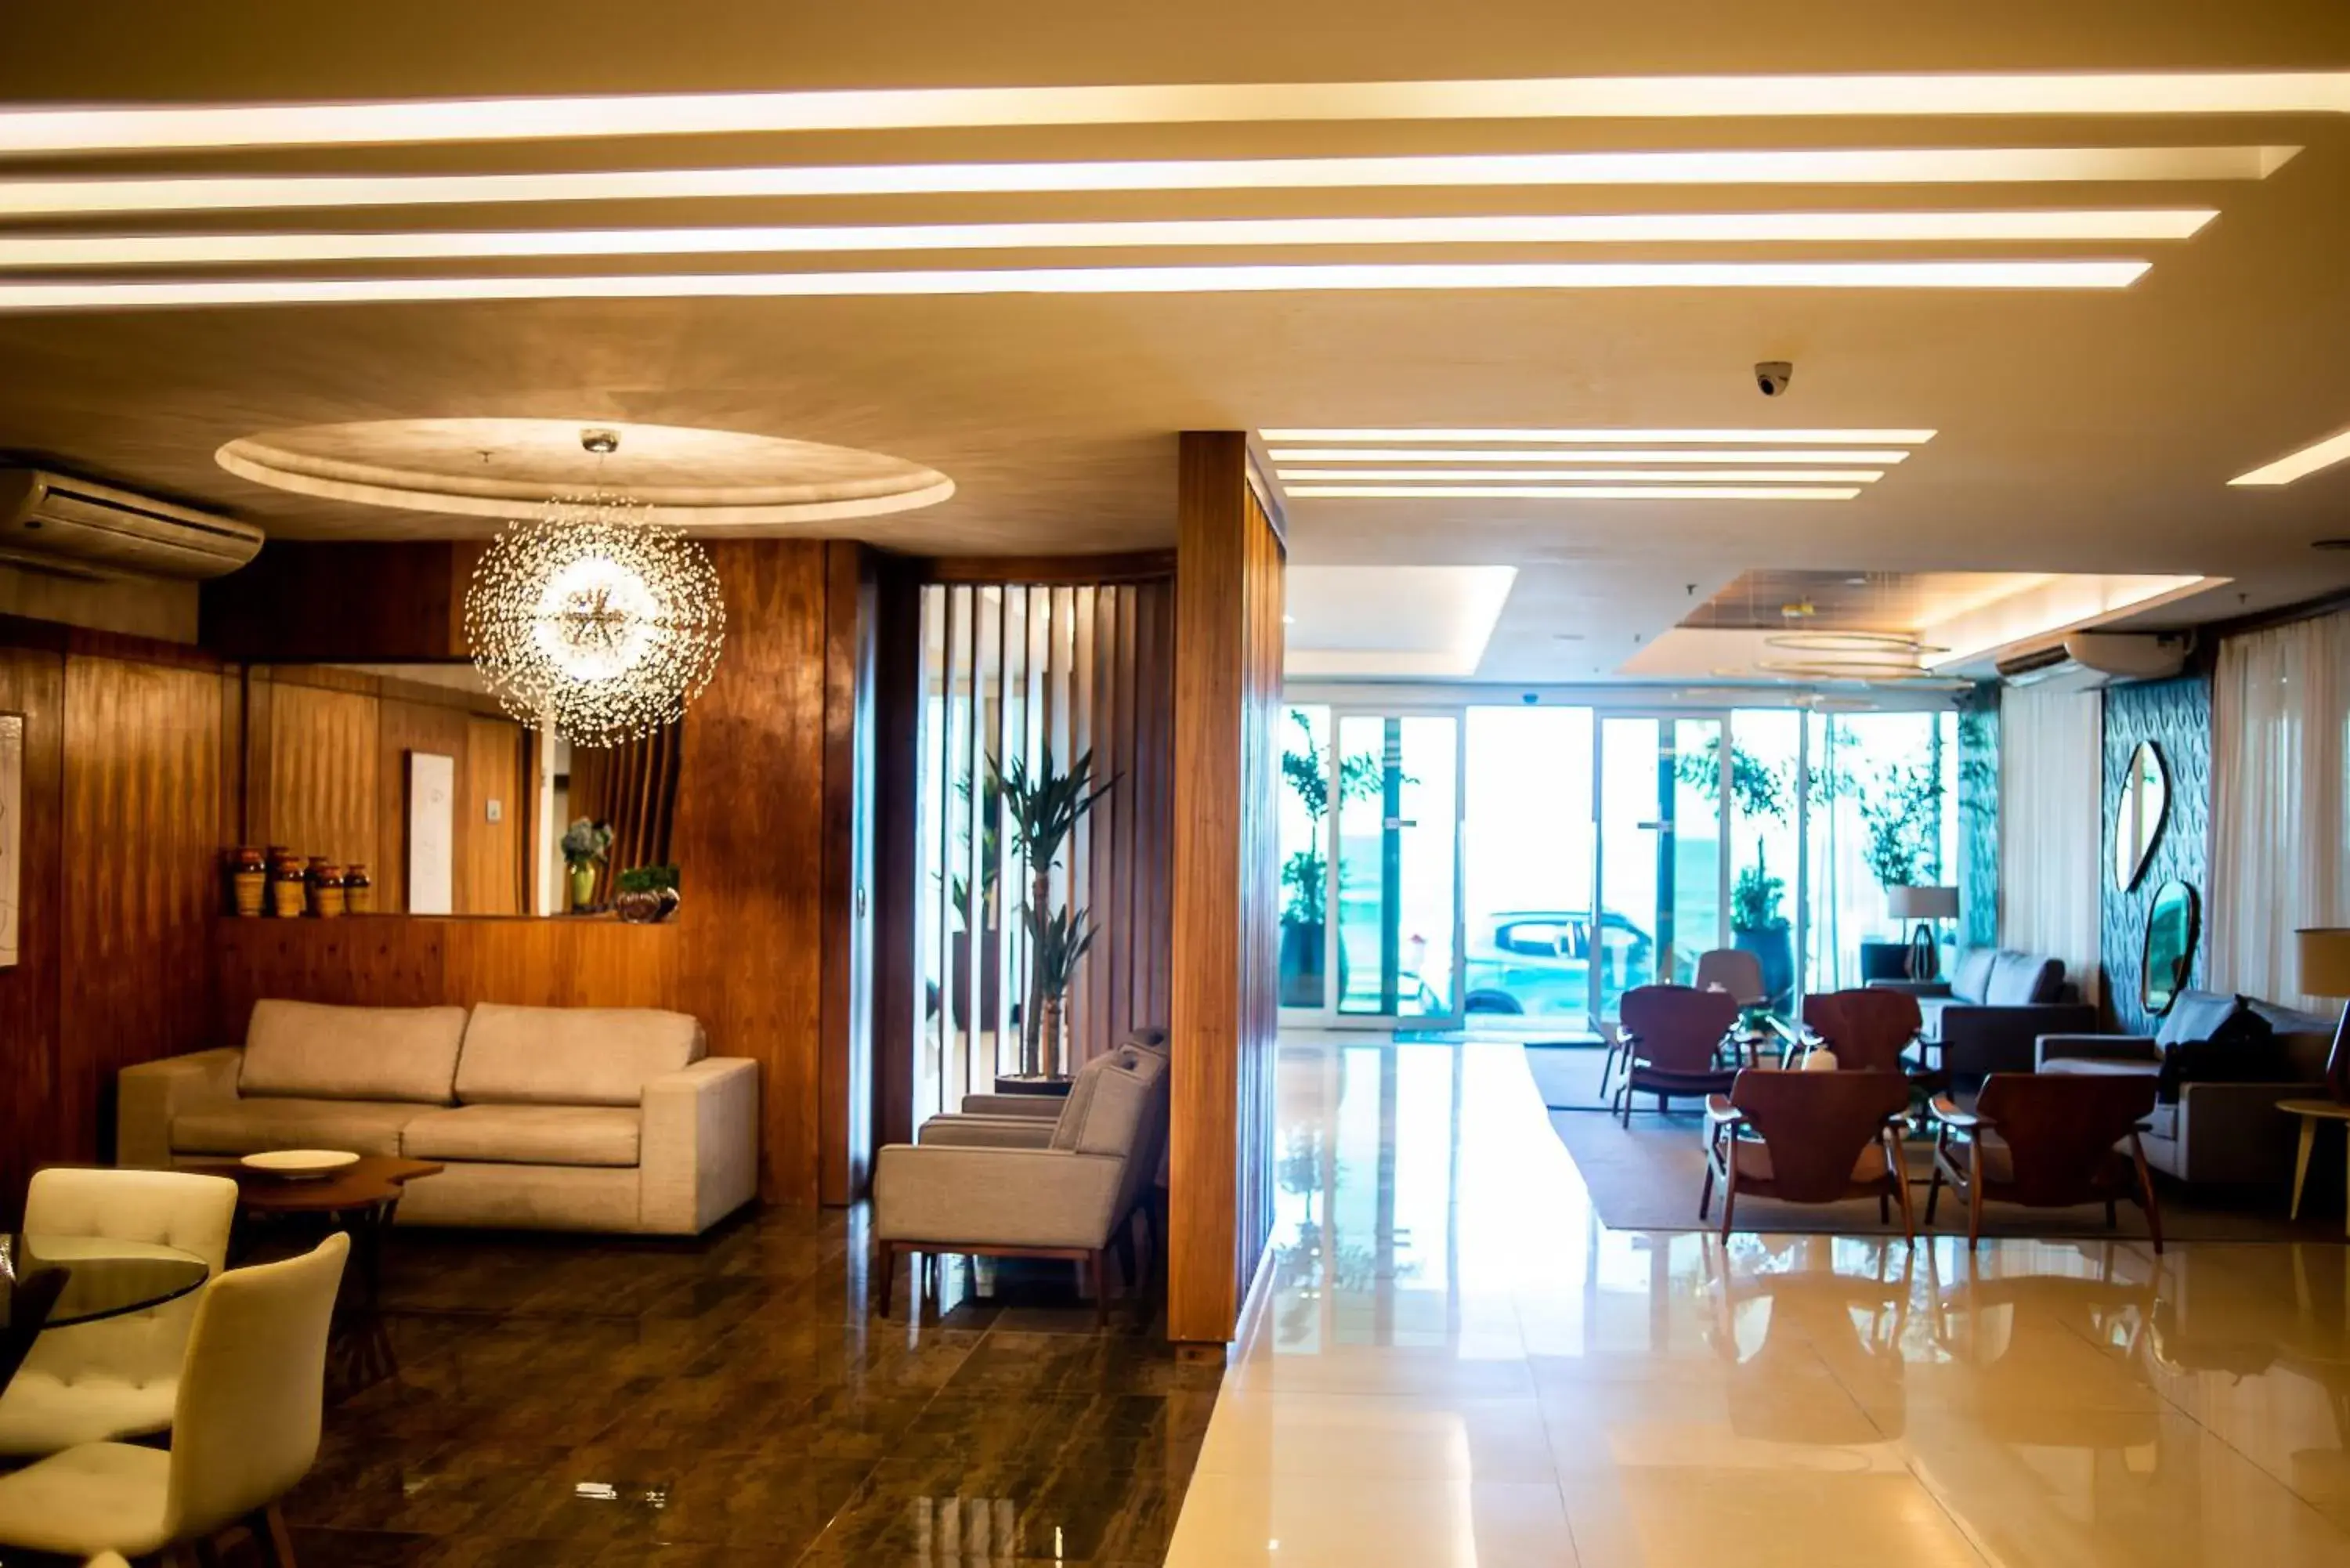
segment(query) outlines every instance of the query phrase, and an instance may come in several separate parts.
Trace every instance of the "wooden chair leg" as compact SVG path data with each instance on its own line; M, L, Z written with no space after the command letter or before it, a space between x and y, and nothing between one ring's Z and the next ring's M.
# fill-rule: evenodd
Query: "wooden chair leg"
M1943 1182L1944 1161L1948 1152L1949 1139L1947 1127L1938 1130L1932 1158L1928 1198L1924 1214L1925 1224L1929 1230L1934 1224L1939 1192Z
M2134 1131L2131 1136L2131 1152L2139 1186L2140 1199L2146 1215L2154 1251L2158 1257L2163 1253L2163 1241L2158 1205L2150 1171L2138 1135Z
M1128 1222L1121 1224L1116 1231L1113 1241L1121 1280L1129 1291L1134 1289L1137 1280L1137 1255L1130 1215Z
M1879 1193L1879 1222L1881 1226L1890 1223L1891 1193L1887 1191Z
M1968 1184L1970 1203L1969 1231L1969 1250L1971 1254L1979 1248L1983 1206L1983 1189L1984 1176L1981 1142L1979 1137L1971 1145L1970 1178Z
M1701 1187L1699 1218L1702 1221L1707 1218L1716 1179L1716 1162L1721 1151L1721 1136L1718 1128L1715 1137L1708 1150L1706 1168Z
M1908 1168L1899 1134L1889 1129L1886 1135L1888 1162L1888 1172L1892 1179L1901 1214L1906 1244L1914 1246L1916 1239L1916 1223Z
M1723 1189L1723 1216L1720 1231L1721 1239L1726 1243L1731 1234L1737 1181L1735 1164L1733 1160L1726 1173Z
M265 1542L271 1568L298 1568L289 1532L278 1505L273 1502L260 1512L255 1524L256 1539Z

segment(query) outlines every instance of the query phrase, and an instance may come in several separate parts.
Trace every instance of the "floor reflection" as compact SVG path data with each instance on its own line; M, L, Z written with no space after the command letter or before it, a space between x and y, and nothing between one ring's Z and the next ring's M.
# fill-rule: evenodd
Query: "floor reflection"
M1882 1238L1617 1232L1599 1225L1578 1173L1548 1126L1522 1052L1503 1044L1409 1044L1329 1035L1284 1045L1274 1284L1221 1394L1169 1561L1176 1564L1667 1564L1724 1557L1759 1563L2196 1564L2252 1557L2264 1568L2350 1563L2350 1255L2339 1245L2185 1243L2159 1260L2140 1241L1930 1241L1911 1249Z

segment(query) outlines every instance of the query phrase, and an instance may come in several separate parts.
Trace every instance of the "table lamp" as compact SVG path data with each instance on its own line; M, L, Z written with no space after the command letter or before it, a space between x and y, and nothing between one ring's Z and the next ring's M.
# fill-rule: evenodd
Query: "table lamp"
M1887 913L1895 919L1915 921L1909 939L1908 978L1914 981L1929 981L1938 977L1939 967L1938 944L1931 922L1957 917L1960 911L1960 889L1952 886L1900 886L1887 888Z
M2305 993L2336 999L2350 998L2350 928L2320 928L2297 930L2299 985ZM2326 1081L2330 1093L2338 1103L2350 1104L2350 1006L2345 1006L2327 1062Z

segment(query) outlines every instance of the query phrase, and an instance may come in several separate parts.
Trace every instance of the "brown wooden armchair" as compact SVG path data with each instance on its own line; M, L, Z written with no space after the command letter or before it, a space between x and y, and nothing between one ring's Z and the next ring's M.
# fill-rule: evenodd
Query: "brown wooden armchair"
M1936 1088L1946 1086L1942 1075L1916 1066L1907 1060L1907 1052L1918 1037L1923 1017L1916 996L1878 987L1808 994L1802 1008L1804 1025L1826 1041L1840 1067L1903 1073L1913 1084Z
M1737 1019L1741 1005L1731 994L1669 984L1637 987L1622 994L1618 1012L1627 1062L1617 1095L1623 1125L1628 1127L1633 1095L1643 1092L1658 1095L1660 1109L1669 1109L1671 1096L1703 1096L1728 1091L1736 1077L1736 1069L1719 1064L1721 1044Z
M2158 1085L2153 1077L1993 1073L1985 1078L1973 1111L1963 1110L1947 1096L1936 1097L1931 1109L1939 1125L1926 1218L1929 1225L1945 1180L1969 1202L1969 1249L1979 1245L1983 1203L1988 1200L2057 1209L2103 1201L2109 1227L2116 1223L2116 1200L2126 1196L2142 1206L2156 1253L2163 1249L2158 1206L2138 1134L2138 1125L2155 1107Z
M1828 1073L1760 1069L1739 1072L1728 1096L1710 1098L1708 1167L1700 1199L1700 1218L1706 1218L1717 1181L1722 1189L1724 1239L1733 1228L1735 1200L1741 1193L1814 1205L1876 1196L1882 1222L1887 1222L1898 1199L1906 1240L1915 1242L1915 1227L1900 1138L1907 1126L1910 1100L1908 1082L1900 1073L1866 1069Z

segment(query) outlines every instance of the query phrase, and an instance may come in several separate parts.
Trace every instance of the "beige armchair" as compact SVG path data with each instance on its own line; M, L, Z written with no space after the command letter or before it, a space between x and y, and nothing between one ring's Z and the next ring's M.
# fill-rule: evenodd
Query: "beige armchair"
M277 1568L293 1568L290 1543L276 1504L315 1462L322 1420L325 1356L332 1308L348 1251L348 1238L338 1232L305 1257L224 1273L204 1289L190 1331L168 1450L109 1442L82 1444L0 1478L0 1544L80 1558L112 1551L131 1558L169 1552L242 1525L251 1528Z
M879 1151L872 1187L882 1314L888 1315L899 1257L937 1254L1064 1259L1073 1262L1101 1320L1107 1312L1103 1254L1124 1238L1159 1167L1168 1110L1168 1060L1158 1051L1128 1043L1081 1068L1053 1120L1028 1115L943 1116L925 1125L919 1145L890 1145Z
M198 1293L144 1312L43 1331L0 1398L0 1456L42 1456L80 1444L153 1435L170 1429L188 1332L201 1297ZM154 1244L197 1255L218 1275L224 1267L237 1201L237 1184L220 1177L163 1171L54 1168L34 1174L24 1208L26 1232Z

